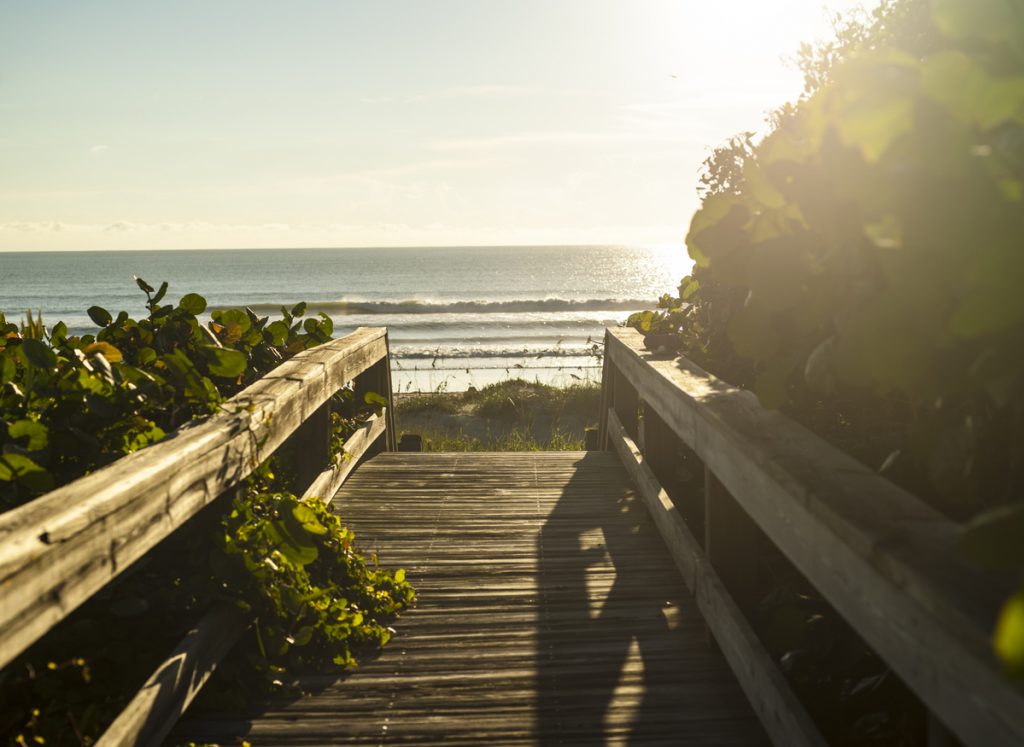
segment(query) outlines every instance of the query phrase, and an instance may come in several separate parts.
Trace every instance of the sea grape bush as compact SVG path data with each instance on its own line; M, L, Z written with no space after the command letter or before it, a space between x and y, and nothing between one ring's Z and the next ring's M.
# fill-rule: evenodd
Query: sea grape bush
M956 518L970 521L962 549L972 561L991 567L1024 569L1024 323L1020 284L1024 274L1024 5L1017 0L894 0L883 4L871 23L845 26L838 41L817 51L801 50L808 90L801 100L774 113L771 133L755 144L744 134L714 152L705 173L703 204L693 218L686 241L696 269L656 310L633 316L629 323L649 335L659 336L723 377L753 389L767 407L781 407ZM995 634L995 647L1011 671L1024 672L1024 588L1006 606Z
M176 304L166 303L167 282L156 289L137 277L138 287L146 294L148 315L138 320L94 306L87 311L100 330L94 335L71 336L62 322L47 329L38 317L16 325L0 314L0 510L7 510L157 441L182 424L215 413L224 401L289 357L331 339L333 324L327 315L304 319L305 303L282 311L274 322L247 309L215 309L205 325L198 318L208 307L201 295L185 294ZM287 454L279 452L261 464L213 528L186 539L177 579L159 595L169 614L203 608L218 598L235 604L254 615L258 656L246 655L260 670L282 674L297 666L352 666L356 652L385 644L391 635L388 624L414 597L403 571L389 573L356 551L351 533L320 499L301 501L294 495ZM67 734L68 721L94 735L128 694L121 681L90 677L88 651L57 663L31 662L31 651L0 676L4 706L0 718L24 741ZM337 453L368 412L347 388L332 398L332 450ZM102 640L105 627L118 625L118 605L112 605L113 618L92 615L77 628L83 639ZM381 397L368 392L365 405L380 405ZM76 717L66 704L81 703ZM71 688L85 689L86 695L71 694ZM130 568L125 587L133 589Z
M215 310L208 325L197 319L206 309L206 300L196 294L185 294L177 304L163 304L168 283L155 290L140 278L136 281L147 297L148 317L134 321L124 310L115 317L102 307L92 306L87 313L100 328L96 335L68 336L66 324L57 323L48 331L39 319L19 325L0 317L0 508L9 508L156 441L181 424L211 414L224 401L288 357L330 339L334 326L327 315L301 320L306 305L282 311L282 319L273 321L242 309Z

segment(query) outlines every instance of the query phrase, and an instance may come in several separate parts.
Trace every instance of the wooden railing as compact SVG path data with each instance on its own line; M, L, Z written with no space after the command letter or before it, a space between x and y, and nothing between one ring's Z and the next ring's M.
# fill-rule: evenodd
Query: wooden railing
M991 633L1000 605L1014 586L1015 578L979 572L960 560L957 548L960 527L914 497L779 413L761 408L754 395L724 383L688 361L650 354L636 330L618 328L606 331L601 444L617 451L633 477L709 627L774 742L779 745L822 745L824 740L746 619L754 601L758 534L763 532L929 708L929 744L1006 745L1024 745L1024 694L1005 680L992 652ZM671 472L682 449L705 466L704 495L688 494Z
M99 590L211 502L240 486L255 467L285 443L292 447L299 484L308 486L303 497L331 498L360 458L375 449L395 449L387 331L383 328L361 328L350 335L296 355L224 404L220 413L200 423L182 428L158 443L0 516L0 668L9 662ZM100 745L158 744L249 622L235 609L217 608L198 624L154 674L100 741ZM357 392L374 391L387 399L387 406L344 443L346 454L329 461L330 397L354 380Z

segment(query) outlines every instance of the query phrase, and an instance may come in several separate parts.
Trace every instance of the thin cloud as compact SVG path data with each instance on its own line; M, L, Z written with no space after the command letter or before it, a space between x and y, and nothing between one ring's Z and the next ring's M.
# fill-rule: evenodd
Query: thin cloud
M110 233L147 232L243 232L288 231L293 228L292 224L281 222L270 222L255 224L212 223L199 221L183 222L164 221L159 223L139 222L121 220L101 226L95 225L87 225L77 226L79 230L94 231L99 230Z
M542 88L488 84L483 85L463 86L456 86L422 93L411 96L405 100L409 103L417 103L441 100L473 98L503 98L547 95L559 93L565 93Z
M101 153L110 150L110 146L103 144L98 144L93 146L89 149L91 153Z
M61 222L34 222L19 221L0 224L0 231L15 231L25 233L41 232L45 231L54 232L59 232L64 230L69 226Z
M562 145L566 146L600 144L659 143L693 144L697 139L675 133L654 134L647 132L634 132L626 130L609 130L605 131L548 131L513 133L504 135L473 138L448 139L435 142L429 147L440 151L485 150L527 146Z

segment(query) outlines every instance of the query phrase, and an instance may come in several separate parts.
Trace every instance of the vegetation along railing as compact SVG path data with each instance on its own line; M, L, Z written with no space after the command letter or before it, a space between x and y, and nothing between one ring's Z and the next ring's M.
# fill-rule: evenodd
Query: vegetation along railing
M644 349L642 336L632 328L607 330L601 438L605 447L616 450L630 471L710 629L776 745L823 745L823 740L748 622L758 561L756 536L762 531L929 708L929 744L953 744L953 735L967 745L1024 745L1024 696L1005 679L991 649L991 632L1002 600L1013 587L1014 579L976 571L958 558L959 526L778 412L762 409L753 394L732 387L686 360L654 355ZM672 471L677 468L681 448L705 465L705 490L702 496L685 495Z
M0 516L0 668L5 665L133 563L215 499L238 488L260 462L286 443L293 454L299 485L306 486L303 497L331 498L361 457L374 450L395 448L387 331L383 328L362 328L347 336L298 354L225 403L220 413L198 424L186 427L160 442ZM159 743L211 673L219 660L250 623L235 608L219 607L208 614L154 673L101 739L99 744ZM330 397L352 381L358 390L375 392L386 400L386 406L345 441L345 453L329 458Z

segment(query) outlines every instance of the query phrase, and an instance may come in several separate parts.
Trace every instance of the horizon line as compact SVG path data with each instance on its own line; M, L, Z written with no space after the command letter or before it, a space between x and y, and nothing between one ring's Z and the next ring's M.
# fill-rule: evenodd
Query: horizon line
M43 254L119 252L190 252L213 251L318 251L374 249L501 249L534 248L642 248L646 249L661 248L676 248L685 249L685 243L681 241L677 243L642 243L638 242L584 243L489 244L365 245L333 246L250 247L190 247L168 248L89 248L67 249L12 249L0 248L0 254Z

